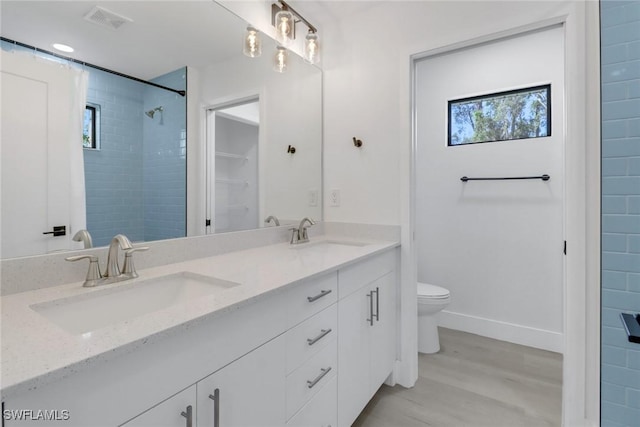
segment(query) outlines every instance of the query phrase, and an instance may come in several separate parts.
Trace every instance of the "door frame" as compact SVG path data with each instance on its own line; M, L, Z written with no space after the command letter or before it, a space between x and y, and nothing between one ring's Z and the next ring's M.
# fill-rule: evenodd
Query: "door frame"
M599 325L600 321L599 300L600 195L599 174L600 155L599 142L599 14L597 1L571 4L570 13L434 49L410 56L410 91L411 131L409 169L408 213L405 217L409 232L403 243L408 245L412 259L403 261L403 268L417 282L417 253L415 239L417 124L415 94L418 62L434 56L555 26L562 25L564 31L565 67L564 109L565 121L564 130L564 232L568 247L565 259L564 296L564 335L562 413L563 426L597 425L599 420L599 352L600 344Z
M205 200L204 207L205 219L212 219L215 212L214 206L215 202L215 183L210 180L215 179L215 150L212 145L215 147L215 117L212 120L211 115L215 116L215 112L219 110L250 103L258 102L260 122L258 133L258 218L264 217L264 198L260 188L263 188L265 168L263 163L264 153L264 144L266 140L264 134L265 125L264 121L265 119L264 102L262 102L264 95L261 91L251 91L251 92L236 96L227 97L216 101L203 107L203 114L204 136L203 146L204 156L204 171L203 176L205 184ZM215 227L204 226L204 234L211 234L215 233Z

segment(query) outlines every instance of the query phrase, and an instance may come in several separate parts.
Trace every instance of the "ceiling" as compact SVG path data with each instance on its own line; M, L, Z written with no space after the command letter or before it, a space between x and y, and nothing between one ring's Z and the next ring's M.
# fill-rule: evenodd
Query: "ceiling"
M198 67L226 60L236 56L241 52L242 35L246 26L245 22L211 0L150 1L11 1L1 0L0 5L0 32L3 37L53 52L52 43L63 43L75 48L75 52L63 55L143 79L151 79L186 65ZM104 27L82 18L97 5L107 10L131 19L116 30Z

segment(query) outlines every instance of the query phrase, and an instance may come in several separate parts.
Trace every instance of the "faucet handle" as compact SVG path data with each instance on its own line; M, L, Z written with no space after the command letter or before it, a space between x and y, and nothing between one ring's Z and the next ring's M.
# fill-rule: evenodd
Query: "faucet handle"
M149 250L149 247L135 247L130 249L125 250L125 256L122 274L132 278L138 277L133 260L133 253L143 251Z
M86 287L92 287L97 285L97 281L102 278L98 262L98 257L94 255L80 255L78 256L73 256L65 258L66 261L75 262L84 259L90 259L89 268L83 286Z

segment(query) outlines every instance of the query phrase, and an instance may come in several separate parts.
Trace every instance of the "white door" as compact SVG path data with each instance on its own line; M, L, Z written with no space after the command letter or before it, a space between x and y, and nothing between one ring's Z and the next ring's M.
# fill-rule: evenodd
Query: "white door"
M563 281L564 101L564 59L563 28L559 26L426 58L416 64L416 120L417 142L416 167L416 237L418 249L418 280L447 288L451 294L451 303L439 318L443 325L484 335L562 352L563 316ZM448 102L462 99L532 87L551 85L551 136L452 146L448 146ZM538 176L549 174L550 179L475 181L462 182L460 177L515 177Z
M68 136L71 123L75 121L71 116L74 89L74 80L67 69L57 64L49 64L40 59L19 54L2 53L1 70L1 147L1 247L2 258L34 255L70 248L70 157ZM42 233L52 231L54 226L66 226L66 233L62 237Z

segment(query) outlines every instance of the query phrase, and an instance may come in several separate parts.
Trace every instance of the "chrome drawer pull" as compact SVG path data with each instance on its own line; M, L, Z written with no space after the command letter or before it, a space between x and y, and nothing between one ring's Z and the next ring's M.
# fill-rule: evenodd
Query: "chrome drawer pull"
M333 291L329 289L330 290L322 290L318 295L311 297L307 297L308 302L313 302L331 293Z
M323 368L321 369L321 373L312 381L307 380L308 388L311 388L315 386L327 373L331 371L332 367L329 367L325 369Z
M308 344L309 346L313 345L318 341L324 337L331 332L332 332L332 329L321 329L321 333L319 335L312 339L307 339Z
M219 427L220 409L220 391L217 387L214 391L214 394L209 394L209 398L214 401L214 427Z
M186 407L186 412L184 411L181 412L181 416L182 416L187 419L186 420L186 427L192 427L193 419L192 410L192 406L190 405Z

